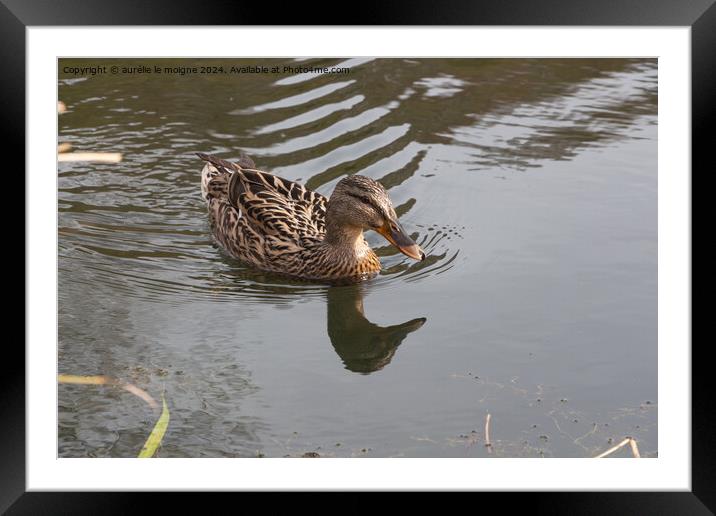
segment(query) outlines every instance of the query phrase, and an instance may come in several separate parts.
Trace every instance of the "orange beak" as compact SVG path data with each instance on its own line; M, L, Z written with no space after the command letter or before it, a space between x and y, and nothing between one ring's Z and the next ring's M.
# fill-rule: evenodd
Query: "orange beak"
M393 222L387 221L385 224L376 230L379 233L383 236L402 253L409 257L419 261L425 260L425 254L421 249L405 232L397 221Z

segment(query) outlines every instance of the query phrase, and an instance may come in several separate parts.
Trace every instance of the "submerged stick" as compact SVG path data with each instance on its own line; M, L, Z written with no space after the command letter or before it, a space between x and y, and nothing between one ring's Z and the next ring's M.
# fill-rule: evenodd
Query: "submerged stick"
M594 458L602 458L607 456L616 451L624 446L629 443L629 438L627 438L623 440L623 441L597 456Z
M632 452L635 458L640 458L640 456L636 441L632 437L627 437L622 441L618 444L599 455L593 458L602 458L607 456L620 449L630 443Z
M159 404L145 391L138 387L132 384L122 382L114 378L102 375L91 376L69 375L62 374L58 376L58 383L90 385L112 385L120 387L145 401L152 409L157 409Z
M71 162L88 161L110 163L117 163L122 161L122 153L109 153L87 152L74 152L72 153L62 153L58 155L58 161L63 162Z
M635 439L630 439L630 441L632 452L635 458L641 458L640 455L637 444Z
M120 387L145 401L152 409L158 408L157 402L144 390L132 384L122 382L119 380L108 376L100 375L89 376L71 375L66 375L60 374L58 377L58 383L86 385L111 385ZM138 456L138 458L152 458L161 443L169 422L169 412L164 395L162 393L162 411L158 420Z

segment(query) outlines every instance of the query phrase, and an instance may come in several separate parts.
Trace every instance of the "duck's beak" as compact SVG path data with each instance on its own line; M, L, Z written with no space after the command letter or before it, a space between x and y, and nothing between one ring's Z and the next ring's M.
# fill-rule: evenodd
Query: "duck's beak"
M416 260L421 261L425 259L425 254L421 249L405 232L397 221L386 221L386 223L381 227L376 230L386 238L389 242L400 250L405 255Z

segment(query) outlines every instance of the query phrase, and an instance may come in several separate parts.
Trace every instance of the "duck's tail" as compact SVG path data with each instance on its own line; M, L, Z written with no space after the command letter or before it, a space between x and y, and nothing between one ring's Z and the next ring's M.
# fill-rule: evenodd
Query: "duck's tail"
M196 155L206 162L201 174L201 186L202 198L207 202L209 201L213 191L217 189L212 187L213 182L220 190L224 190L229 178L232 173L244 169L255 169L256 167L252 159L246 155L242 153L238 162L234 163L203 153L197 151Z

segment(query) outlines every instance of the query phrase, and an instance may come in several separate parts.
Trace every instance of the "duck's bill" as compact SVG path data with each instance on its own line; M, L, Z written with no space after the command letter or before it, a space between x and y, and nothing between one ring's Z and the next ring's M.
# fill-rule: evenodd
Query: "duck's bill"
M425 259L425 254L417 244L408 236L400 225L396 222L392 223L387 223L377 230L382 235L401 252L407 256L416 260L421 261Z

